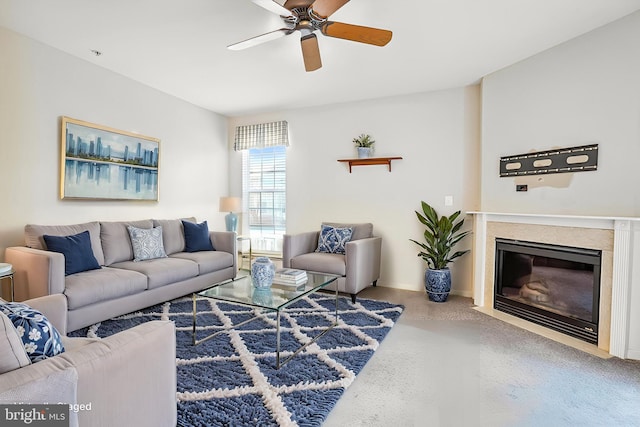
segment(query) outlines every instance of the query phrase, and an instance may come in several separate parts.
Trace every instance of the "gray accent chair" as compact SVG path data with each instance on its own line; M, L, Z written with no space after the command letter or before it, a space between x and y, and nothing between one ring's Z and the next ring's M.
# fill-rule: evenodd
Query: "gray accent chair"
M345 245L345 254L324 253L316 252L320 231L307 232L296 234L285 234L283 244L283 267L332 274L340 276L336 282L326 288L335 290L336 285L339 292L351 294L352 303L356 303L356 295L363 289L369 286L375 286L380 276L380 267L382 238L373 235L373 225L369 223L348 224L344 223L322 223L334 227L353 227L353 234L351 240Z

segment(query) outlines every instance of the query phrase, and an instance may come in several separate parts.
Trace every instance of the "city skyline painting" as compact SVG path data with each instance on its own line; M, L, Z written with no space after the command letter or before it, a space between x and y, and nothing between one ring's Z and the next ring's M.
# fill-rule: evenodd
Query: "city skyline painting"
M119 130L67 117L62 117L61 134L61 170L60 187L61 199L122 200L158 201L159 139Z

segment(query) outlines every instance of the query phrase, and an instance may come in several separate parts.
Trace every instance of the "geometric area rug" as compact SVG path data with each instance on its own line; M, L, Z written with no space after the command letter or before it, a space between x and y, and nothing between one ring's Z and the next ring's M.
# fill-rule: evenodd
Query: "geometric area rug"
M192 346L192 297L184 297L96 324L68 334L74 336L105 337L150 320L173 320L176 326L178 426L190 427L221 426L320 426L345 390L372 356L403 310L402 306L380 301L359 298L354 305L349 298L339 298L338 311L340 320L334 328L278 369L275 368L276 323L274 314L264 315L244 325L232 329L196 346ZM281 360L285 358L325 329L334 320L335 294L315 293L288 307L281 315ZM197 339L260 314L259 309L203 298L198 300Z

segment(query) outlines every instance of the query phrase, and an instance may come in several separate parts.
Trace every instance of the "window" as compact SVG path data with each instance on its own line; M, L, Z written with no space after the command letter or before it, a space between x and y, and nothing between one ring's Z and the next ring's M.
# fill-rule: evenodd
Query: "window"
M234 150L243 150L242 180L243 194L243 210L245 214L245 223L252 241L252 250L259 252L281 253L283 236L286 228L286 148L289 144L288 139L288 125L286 121L274 122L236 127Z
M286 146L281 146L262 148L255 148L243 151L243 200L245 204L244 212L246 212L253 251L261 252L275 252L280 253L282 249L282 240L286 227Z

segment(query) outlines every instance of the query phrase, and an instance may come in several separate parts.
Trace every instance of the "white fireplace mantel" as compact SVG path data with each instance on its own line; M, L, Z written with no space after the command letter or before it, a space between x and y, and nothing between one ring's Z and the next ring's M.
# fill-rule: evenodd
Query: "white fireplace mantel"
M631 338L639 335L638 331L632 331L632 319L640 319L640 296L632 300L633 269L634 257L640 262L640 250L636 250L634 255L634 240L640 247L640 218L541 214L482 212L466 212L474 217L474 302L479 308L492 303L486 300L486 286L494 286L486 280L487 268L487 224L494 223L527 224L540 226L561 227L570 227L576 229L588 229L613 230L613 267L611 299L611 317L609 351L611 355L622 358L640 359L640 340L633 342ZM636 282L640 282L640 272L636 272L637 278Z

